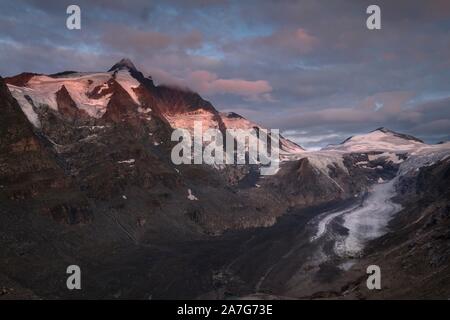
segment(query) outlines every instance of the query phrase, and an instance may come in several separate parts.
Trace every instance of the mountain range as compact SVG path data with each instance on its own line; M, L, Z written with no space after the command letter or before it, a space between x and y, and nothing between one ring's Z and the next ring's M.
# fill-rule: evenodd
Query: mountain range
M244 298L449 298L450 283L447 276L450 264L449 211L450 142L430 145L415 137L383 128L351 137L337 145L330 145L318 151L309 151L282 136L280 140L280 169L274 176L261 176L259 165L174 165L170 158L172 129L181 128L192 130L194 121L202 121L204 129L262 129L259 125L235 113L222 113L198 94L187 89L155 84L151 77L145 77L129 59L122 59L105 72L82 72L68 71L49 75L26 73L0 80L0 290L0 298ZM380 264L386 289L375 292L365 289L365 265ZM85 285L81 291L68 291L65 285L67 265L80 264Z

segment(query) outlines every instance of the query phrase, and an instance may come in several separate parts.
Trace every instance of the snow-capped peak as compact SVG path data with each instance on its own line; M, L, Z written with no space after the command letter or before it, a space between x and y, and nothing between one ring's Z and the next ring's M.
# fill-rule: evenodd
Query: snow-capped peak
M335 150L347 152L360 152L381 151L404 152L410 152L424 145L423 141L412 136L395 132L386 128L382 127L365 134L357 135L350 137L340 144L338 145L330 145L324 148L324 150Z
M372 132L377 131L384 132L382 133L390 134L403 139L416 141L422 143L423 143L423 141L413 136L397 132L384 127L380 127L372 131Z
M122 59L111 67L108 71L108 72L126 69L131 70L137 70L135 66L131 60L127 58L124 58Z

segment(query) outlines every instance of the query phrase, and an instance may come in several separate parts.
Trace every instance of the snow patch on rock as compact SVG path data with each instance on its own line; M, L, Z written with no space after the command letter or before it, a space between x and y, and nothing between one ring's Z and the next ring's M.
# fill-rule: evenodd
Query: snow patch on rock
M193 196L191 189L188 189L188 194L187 198L192 201L197 201L198 199L194 194Z
M135 159L128 159L130 160L126 160L118 161L119 164L123 164L123 163L127 164L131 164L135 163Z

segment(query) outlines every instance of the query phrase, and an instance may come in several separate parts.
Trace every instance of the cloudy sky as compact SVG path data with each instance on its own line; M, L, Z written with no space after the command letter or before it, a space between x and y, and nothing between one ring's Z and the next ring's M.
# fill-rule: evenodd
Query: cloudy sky
M105 0L89 1L73 0L44 1L34 0L12 1L0 0L0 75L8 76L23 72L52 73L65 70L94 71L106 70L122 57L128 57L146 74L151 75L157 83L178 84L199 92L221 111L235 111L269 128L279 128L289 137L304 146L314 148L341 141L350 135L366 132L381 126L417 136L431 143L450 139L450 1L446 0L387 0L367 1L363 0L253 1L198 0L194 1ZM366 9L371 3L381 6L382 30L366 29ZM66 7L75 3L81 7L81 30L67 30L66 25Z

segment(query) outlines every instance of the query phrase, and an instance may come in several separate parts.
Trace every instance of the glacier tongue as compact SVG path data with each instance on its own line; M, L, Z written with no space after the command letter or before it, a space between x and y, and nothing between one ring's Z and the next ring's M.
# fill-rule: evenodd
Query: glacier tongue
M387 232L387 226L394 214L401 210L402 205L395 203L391 200L395 194L395 185L396 179L393 179L386 183L382 183L374 186L372 191L369 196L365 199L360 207L343 213L343 226L348 229L348 235L336 242L335 249L337 254L341 256L358 256L367 242L380 236Z

